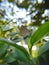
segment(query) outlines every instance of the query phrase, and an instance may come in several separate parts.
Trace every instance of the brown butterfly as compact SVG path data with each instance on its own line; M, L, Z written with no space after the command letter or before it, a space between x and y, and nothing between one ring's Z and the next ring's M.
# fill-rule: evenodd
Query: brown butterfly
M20 29L20 35L22 36L26 36L30 35L31 31L26 28L27 27L22 25Z

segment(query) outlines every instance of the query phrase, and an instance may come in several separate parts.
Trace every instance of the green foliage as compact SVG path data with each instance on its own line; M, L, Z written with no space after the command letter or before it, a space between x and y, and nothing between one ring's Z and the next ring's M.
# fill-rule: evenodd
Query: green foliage
M1 46L0 49L0 57L4 57L3 56L6 52L8 48L8 45L5 44Z
M9 45L15 47L15 50L13 51L13 55L12 57L10 56L11 54L7 56L6 61L8 62L12 62L14 59L12 59L13 56L15 57L13 58L24 61L30 63L28 61L30 60L29 55L27 51L24 47L18 45L12 41L1 38L0 39L0 43ZM1 47L4 49L5 48L6 49L7 46L6 47ZM4 51L4 50L3 49L2 53ZM7 51L5 49L5 52ZM1 53L0 55L1 57ZM13 47L13 49L14 49L14 48ZM7 59L8 58L10 59Z
M14 0L7 0L10 2L14 2Z
M27 29L26 25L28 24L26 24L27 22L23 25L25 26L21 26L20 28L16 26L15 25L17 21L17 19L15 23L13 20L12 18L12 20L8 19L5 21L1 19L4 18L5 13L6 14L5 10L0 10L0 19L1 17L0 24L0 65L37 65L35 64L39 65L43 65L42 64L44 65L44 63L43 63L46 59L47 61L46 60L46 63L49 59L47 60L49 54L49 53L46 52L49 51L49 41L47 42L42 43L43 41L40 43L39 42L42 38L43 40L43 38L49 31L49 21L47 21L45 20L49 20L49 17L43 16L42 15L44 12L44 8L42 7L43 5L43 3L40 3L40 5L37 1L37 0L36 1L36 3L35 3L31 0L22 0L22 2L21 2L18 0L9 0L7 1L11 3L12 2L13 2L13 6L14 6L15 3L18 7L18 8L23 9L23 8L26 9L27 13L29 10L29 12L26 16L30 15L31 17L30 26L34 26L32 25L38 26L39 24L39 27L33 34L31 29L31 31ZM27 44L28 42L28 49L26 49L22 46L16 44L17 42L21 42L24 43L22 41L26 42ZM13 12L14 7L11 6L10 7L10 4L8 8L12 8L10 9L12 10L10 15L12 15L13 16L15 12ZM37 50L33 50L32 52L32 48L35 44L37 47ZM43 20L45 21L47 22L41 25L42 20ZM20 22L22 20L24 20L20 18ZM34 57L32 55L38 55ZM44 58L44 61L41 60ZM1 3L2 0L0 0ZM49 65L49 64L45 64L47 65ZM35 15L33 14L36 13ZM6 21L9 20L8 22ZM30 35L31 33L31 37ZM36 44L37 42L37 45ZM42 44L44 45L41 45ZM39 62L40 61L42 62Z
M49 31L49 22L46 22L46 23L40 26L35 32L35 33L32 34L30 38L29 45L28 43L29 49L31 51L33 45L37 43L42 37L43 39L43 35L44 37Z
M38 52L38 56L42 55L43 53L49 50L49 42L47 42L42 46L40 47Z
M28 46L29 44L29 49L28 47L29 51L28 53L28 50L27 50L23 47L19 45L15 44L17 43L15 42L14 41L3 38L0 37L0 64L3 65L3 64L8 65L8 64L11 65L13 64L18 65L16 64L20 65L24 65L22 64L27 65L31 65L36 63L37 64L38 64L38 60L36 59L39 59L40 55L41 57L43 53L44 54L48 49L49 51L49 42L46 42L45 44L45 41L43 45L39 47L37 54L38 54L36 58L35 56L35 60L33 56L32 57L32 53L30 55L31 50L32 51L32 47L35 43L36 46L36 44L39 40L43 38L43 36L45 36L49 31L49 22L45 22L47 23L42 24L31 36L28 43L29 43ZM14 35L18 33L10 33L9 36L11 36L13 34ZM37 61L36 62L36 60L37 60Z

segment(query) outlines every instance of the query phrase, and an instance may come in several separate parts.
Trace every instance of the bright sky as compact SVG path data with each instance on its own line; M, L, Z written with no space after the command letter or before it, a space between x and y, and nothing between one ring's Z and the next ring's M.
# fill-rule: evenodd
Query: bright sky
M38 0L38 3L40 3L44 0Z
M14 19L15 22L17 20L15 19L21 18L25 18L22 20L27 20L29 24L31 20L30 16L25 16L30 12L28 12L23 8L24 9L19 9L16 5L15 3L13 7L13 4L11 3L9 4L8 1L6 0L7 1L4 0L3 4L2 2L2 7L0 7L0 8L5 9L6 13L5 19L6 18L10 17L8 18L10 19ZM44 16L47 15L45 16L49 15L49 10L45 10L45 14L42 15ZM12 16L11 14L10 16L10 14L12 10L12 8L14 8L13 11L14 12L16 13ZM43 2L41 1L43 0L38 0L39 3ZM38 12L36 12L32 14L33 16ZM23 0L20 0L21 3ZM9 8L9 6L10 4L10 6L11 8ZM6 5L5 6L5 4L6 4ZM19 24L18 23L18 25L19 25Z

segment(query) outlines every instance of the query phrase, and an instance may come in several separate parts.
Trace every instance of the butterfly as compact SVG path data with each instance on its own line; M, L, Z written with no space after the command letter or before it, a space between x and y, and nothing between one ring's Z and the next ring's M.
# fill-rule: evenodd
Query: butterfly
M26 28L27 27L22 25L20 28L20 35L25 37L26 36L30 35L31 31Z

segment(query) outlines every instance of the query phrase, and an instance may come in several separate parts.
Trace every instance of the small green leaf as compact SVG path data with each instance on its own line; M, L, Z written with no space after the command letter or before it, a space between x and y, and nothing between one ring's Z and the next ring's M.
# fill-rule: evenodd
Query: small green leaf
M49 50L49 41L47 42L42 46L39 48L38 52L38 56L40 56L45 52L48 50Z
M8 36L13 36L19 33L17 32L10 32L12 33L8 34Z
M17 42L19 42L24 39L21 37L14 37L16 38L12 38L12 41Z
M8 45L6 44L4 44L4 45L0 47L0 57L4 55L4 52L5 54L8 48Z
M14 2L14 0L7 0L10 2Z
M14 29L9 27L10 26L3 25L1 27L3 32L4 31L8 31L12 29Z
M4 59L7 63L11 63L17 60L13 57L13 55L12 54L8 54Z
M38 41L45 35L49 32L49 21L43 24L36 30L34 34L31 35L28 46L30 51L31 51L33 45Z

